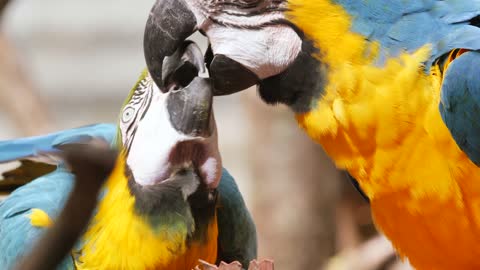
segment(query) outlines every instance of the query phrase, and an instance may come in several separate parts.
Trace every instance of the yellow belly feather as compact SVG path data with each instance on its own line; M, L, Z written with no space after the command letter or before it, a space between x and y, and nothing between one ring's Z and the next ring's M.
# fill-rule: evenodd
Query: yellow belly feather
M360 35L350 32L350 20L348 15L339 5L334 5L327 0L306 1L302 0L291 0L293 21L309 35L323 51L318 57L329 65L328 84L316 110L297 116L298 122L312 138L321 144L339 168L347 169L358 181L362 188L371 199L372 212L377 226L388 236L401 254L406 255L417 269L480 269L479 251L480 237L480 171L457 146L443 122L438 109L441 80L438 68L434 67L430 74L424 74L422 64L430 56L428 45L411 54L405 54L390 60L382 67L375 67L369 58L365 58L365 52L375 55L378 45L369 43Z

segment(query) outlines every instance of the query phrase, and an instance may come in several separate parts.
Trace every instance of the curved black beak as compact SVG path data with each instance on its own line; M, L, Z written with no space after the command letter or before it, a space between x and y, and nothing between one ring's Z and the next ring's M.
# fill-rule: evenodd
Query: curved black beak
M196 25L196 20L194 15L184 0L157 0L152 9L146 24L144 36L144 52L148 70L152 78L158 87L164 92L166 92L164 78L162 77L163 71L163 62L165 57L170 56L180 47L185 39L195 31Z
M190 41L184 41L172 56L166 57L163 66L163 76L162 80L168 85L174 85L168 96L167 103L167 107L170 117L170 121L175 129L187 135L195 137L208 137L212 134L214 127L214 123L212 111L213 95L213 85L210 79L198 77L198 72L204 72L205 68L203 55L199 47L194 43Z

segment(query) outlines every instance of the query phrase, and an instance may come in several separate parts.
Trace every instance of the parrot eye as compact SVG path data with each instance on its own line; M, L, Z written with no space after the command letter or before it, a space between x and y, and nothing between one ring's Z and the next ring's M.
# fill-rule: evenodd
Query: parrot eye
M125 122L129 122L133 118L135 110L131 107L127 107L124 111L122 115L122 122L127 123Z

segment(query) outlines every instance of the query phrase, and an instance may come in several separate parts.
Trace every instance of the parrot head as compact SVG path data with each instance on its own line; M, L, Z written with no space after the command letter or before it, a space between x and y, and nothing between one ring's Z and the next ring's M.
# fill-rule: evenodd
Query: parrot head
M197 31L207 36L210 43L205 59L213 85L213 95L224 95L234 93L258 84L259 94L264 101L270 104L282 103L289 106L297 113L309 111L315 99L321 96L325 80L325 66L313 56L319 52L301 30L292 23L286 15L288 8L287 0L246 0L242 1L232 0L215 1L207 0L157 0L152 9L146 24L144 38L144 52L148 69L154 81L162 91L167 92L168 88L163 66L164 58L173 54L188 36Z
M137 204L144 204L144 208L166 205L162 200L162 195L171 193L175 196L183 196L184 201L197 191L202 190L204 195L212 199L221 175L221 158L218 150L216 126L212 109L212 86L210 80L198 76L204 69L203 55L197 45L192 42L184 42L172 55L164 59L163 70L166 91L162 91L154 82L148 72L144 72L131 92L124 105L119 118L119 143L125 158L125 170L128 177L130 191L135 195Z

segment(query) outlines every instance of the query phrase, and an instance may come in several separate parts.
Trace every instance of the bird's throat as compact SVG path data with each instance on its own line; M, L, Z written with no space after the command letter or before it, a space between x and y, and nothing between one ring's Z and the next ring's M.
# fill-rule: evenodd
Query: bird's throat
M125 160L121 155L115 168L106 183L105 192L100 202L96 212L87 231L82 238L82 246L77 250L76 263L77 269L169 269L168 266L191 253L187 238L190 224L174 213L163 213L163 217L157 220L154 227L147 217L139 215L135 208L135 199L127 185L128 180L125 174ZM216 239L217 234L215 217L214 222L211 221L208 239L215 239L209 242L210 253L202 257L212 262L216 259ZM210 254L214 248L215 254Z

